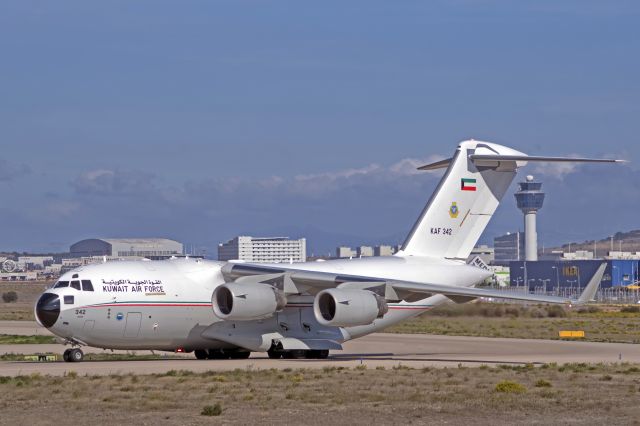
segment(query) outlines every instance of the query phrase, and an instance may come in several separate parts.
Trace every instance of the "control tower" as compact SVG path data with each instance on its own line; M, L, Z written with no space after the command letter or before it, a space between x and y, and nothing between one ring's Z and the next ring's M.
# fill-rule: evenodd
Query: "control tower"
M536 219L537 211L542 208L545 195L541 189L542 183L538 182L534 182L533 176L528 175L525 182L519 182L520 189L514 194L517 202L517 207L524 213L525 235L525 261L534 261L538 260L537 249L537 240Z

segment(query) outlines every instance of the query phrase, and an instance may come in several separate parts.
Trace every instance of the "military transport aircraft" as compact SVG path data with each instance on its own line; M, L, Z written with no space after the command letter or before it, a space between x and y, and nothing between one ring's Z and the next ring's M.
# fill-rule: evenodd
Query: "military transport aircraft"
M461 303L484 297L548 303L577 304L591 300L604 273L604 263L577 300L519 292L505 292L474 287L490 276L491 272L465 264L466 260L519 169L531 161L557 162L617 162L621 160L528 156L513 149L492 143L469 140L460 143L452 158L424 166L422 170L447 169L443 177L401 248L395 256L280 264L258 264L191 259L171 259L160 261L122 261L83 266L63 274L57 282L43 293L35 305L36 320L71 346L63 355L66 361L77 362L83 359L82 346L116 349L194 352L197 359L247 358L252 351L265 352L272 358L326 358L331 350L340 350L343 342L378 331L447 302Z

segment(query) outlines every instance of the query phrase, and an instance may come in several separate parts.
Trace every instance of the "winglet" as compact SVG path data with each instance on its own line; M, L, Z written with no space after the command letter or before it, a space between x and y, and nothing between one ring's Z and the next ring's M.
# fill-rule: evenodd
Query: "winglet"
M571 302L578 305L587 303L592 300L593 300L601 282L607 265L604 261L599 267L577 300Z

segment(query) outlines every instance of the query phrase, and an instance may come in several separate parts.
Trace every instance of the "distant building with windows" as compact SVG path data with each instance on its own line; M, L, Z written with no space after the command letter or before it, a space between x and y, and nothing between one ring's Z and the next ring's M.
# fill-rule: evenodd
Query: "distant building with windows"
M352 258L361 257L384 256L391 256L397 252L400 248L400 246L383 245L378 245L374 247L368 246L358 246L355 250L350 247L346 246L340 246L336 248L336 258Z
M75 258L102 256L122 258L148 258L153 259L169 257L175 255L181 255L183 252L183 244L173 240L161 238L141 238L139 239L128 238L124 239L85 239L70 246L70 257Z
M379 245L374 247L374 256L390 256L394 254L395 250L392 246L388 245Z
M494 238L494 264L504 266L508 266L511 261L524 260L524 233L520 232L515 233L510 233Z
M357 254L356 251L352 250L351 247L344 246L340 246L336 248L336 257L339 258L349 258L356 257Z
M235 260L241 260L250 262L265 263L298 262L302 262L306 261L306 238L292 239L285 237L274 237L260 238L248 236L239 236L218 245L218 260L224 261Z
M357 251L357 256L360 257L372 257L374 254L374 249L370 246L360 246L356 249Z
M489 265L494 263L495 257L494 248L490 247L486 245L480 245L473 248L468 258L467 257L467 262L471 261L477 257L481 259L484 264Z

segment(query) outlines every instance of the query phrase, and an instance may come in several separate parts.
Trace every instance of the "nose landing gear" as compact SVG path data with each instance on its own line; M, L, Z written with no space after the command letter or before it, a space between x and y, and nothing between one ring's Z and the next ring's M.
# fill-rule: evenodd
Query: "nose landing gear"
M73 349L68 349L64 351L63 356L63 360L66 362L81 362L83 359L84 355L82 350L78 348L71 348Z

